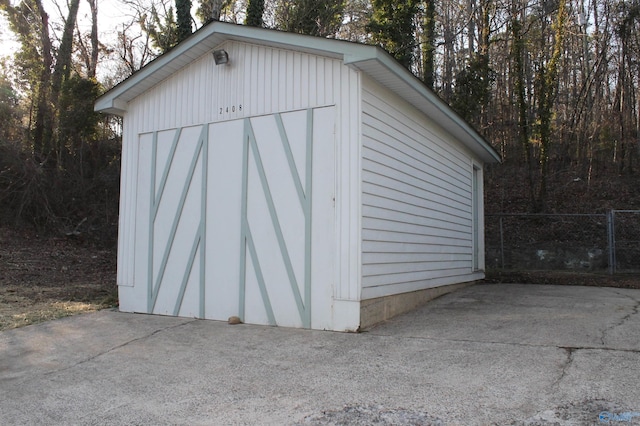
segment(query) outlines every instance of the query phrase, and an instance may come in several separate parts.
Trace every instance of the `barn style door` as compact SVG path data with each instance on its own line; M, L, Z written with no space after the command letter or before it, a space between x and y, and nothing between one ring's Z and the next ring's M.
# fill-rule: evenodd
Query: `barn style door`
M206 196L204 191L206 187L208 154L208 125L157 132L140 136L139 162L142 167L139 173L137 233L138 244L143 248L136 253L145 253L138 259L140 272L145 275L146 293L146 312L177 316L204 317L205 265ZM143 191L147 193L147 197L141 195ZM144 217L146 211L149 217Z
M136 236L138 249L135 253L144 255L136 259L137 275L144 278L146 289L146 312L169 315L223 319L236 314L248 323L320 328L329 327L331 296L331 276L334 174L333 108L320 108L249 118L140 135L138 194L148 187L148 197L139 197ZM314 316L311 308L320 308Z
M241 319L245 317L251 322L266 322L273 325L278 323L277 317L281 317L283 322L310 328L311 294L311 256L312 150L313 118L312 109L293 115L284 116L277 114L245 120L243 142L242 222L240 264L240 291L239 310Z

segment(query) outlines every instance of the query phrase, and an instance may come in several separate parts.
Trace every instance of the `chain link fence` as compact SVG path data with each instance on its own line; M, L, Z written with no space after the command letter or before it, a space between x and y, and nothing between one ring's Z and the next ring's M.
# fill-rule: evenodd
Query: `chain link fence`
M640 210L612 210L606 213L596 214L490 214L485 217L485 234L486 268L491 269L581 271L620 273L640 272Z
M621 273L636 273L640 272L640 210L611 210L612 232L612 251L611 255L612 273L620 272Z

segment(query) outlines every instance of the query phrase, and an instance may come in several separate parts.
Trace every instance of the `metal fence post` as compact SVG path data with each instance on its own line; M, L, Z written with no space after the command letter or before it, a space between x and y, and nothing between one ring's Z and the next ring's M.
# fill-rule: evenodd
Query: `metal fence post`
M607 230L609 258L609 274L614 275L616 272L616 267L615 244L615 211L610 209L607 213Z
M504 250L503 229L503 216L500 216L499 221L500 242L501 263L502 270L503 269L505 268L504 255Z

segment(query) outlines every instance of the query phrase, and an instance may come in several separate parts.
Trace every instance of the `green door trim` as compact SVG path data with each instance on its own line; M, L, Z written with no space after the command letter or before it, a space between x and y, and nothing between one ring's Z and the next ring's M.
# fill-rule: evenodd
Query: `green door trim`
M170 170L171 169L182 131L182 129L176 130L168 157L161 178L159 187L156 191L157 146L158 140L158 132L153 132L151 161L150 198L151 202L149 216L148 276L147 311L153 314L177 231L184 209L187 196L192 183L198 161L201 160L202 175L201 180L201 192L200 221L188 259L188 263L183 274L178 297L174 306L173 315L178 315L183 301L189 277L199 248L200 259L199 278L199 317L204 319L205 313L204 295L205 291L205 265L206 249L205 245L206 217L206 185L208 161L208 125L203 125L196 146L180 196L177 212L173 220L169 234L169 238L164 250L157 277L153 279L154 235L155 223Z
M246 277L247 247L255 270L263 301L270 323L275 325L275 321L265 282L260 269L247 215L248 189L249 152L251 152L268 208L272 224L289 281L290 286L303 327L311 328L311 214L312 184L311 180L312 172L311 168L312 162L313 110L308 108L307 113L305 173L305 188L303 188L283 122L280 114L273 114L277 125L281 142L288 162L290 172L305 219L304 293L304 301L301 295L289 253L268 182L250 118L244 118L242 187L241 224L240 281L239 296L239 316L243 321L245 317L246 291Z

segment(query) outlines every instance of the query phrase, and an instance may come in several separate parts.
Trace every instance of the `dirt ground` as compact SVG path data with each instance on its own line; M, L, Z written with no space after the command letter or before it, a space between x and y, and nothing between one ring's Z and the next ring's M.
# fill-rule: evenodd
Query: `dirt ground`
M58 237L42 237L28 229L15 230L0 226L0 330L14 328L84 312L107 308L117 305L116 268L116 251L97 247L93 244L64 236Z
M640 289L640 274L622 274L610 275L606 273L575 272L567 271L523 271L501 270L494 270L492 271L487 271L485 282L490 283L509 283L563 285L592 286L625 288Z
M43 237L28 229L16 230L0 226L0 331L85 312L117 306L116 265L116 253L114 249L99 248L95 244L69 237ZM603 286L626 288L640 288L640 278L639 274L610 276L606 274L537 271L488 271L486 281L492 283L525 283Z

